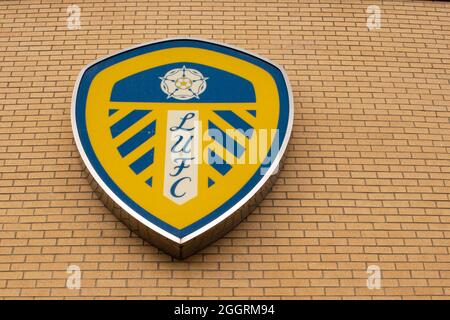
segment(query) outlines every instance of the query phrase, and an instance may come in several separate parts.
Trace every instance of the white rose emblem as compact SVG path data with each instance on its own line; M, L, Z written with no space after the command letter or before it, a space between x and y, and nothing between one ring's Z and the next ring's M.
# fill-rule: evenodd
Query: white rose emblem
M188 100L194 98L200 99L199 95L206 90L206 81L208 78L203 76L202 73L197 70L183 66L182 68L173 69L167 72L163 77L159 77L161 80L161 88L164 93L167 94L167 99L172 98L179 100Z

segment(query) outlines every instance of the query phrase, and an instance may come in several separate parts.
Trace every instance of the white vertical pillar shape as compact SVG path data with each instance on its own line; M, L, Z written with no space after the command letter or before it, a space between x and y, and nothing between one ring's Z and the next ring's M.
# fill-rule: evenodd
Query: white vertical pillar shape
M167 130L165 156L164 195L177 204L182 204L197 196L198 190L198 165L199 161L198 146L198 131L196 128L199 118L198 111L182 110L169 110L167 117Z

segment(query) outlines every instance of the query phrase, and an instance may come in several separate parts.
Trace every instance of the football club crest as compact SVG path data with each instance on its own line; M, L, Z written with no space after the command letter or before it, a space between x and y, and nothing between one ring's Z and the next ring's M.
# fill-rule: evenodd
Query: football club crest
M107 207L132 230L149 242L177 258L187 257L228 232L251 212L264 197L274 182L292 130L293 114L292 96L286 75L282 69L267 60L242 50L218 43L188 38L163 40L124 50L88 65L79 75L72 100L72 124L76 143L88 173L91 184Z

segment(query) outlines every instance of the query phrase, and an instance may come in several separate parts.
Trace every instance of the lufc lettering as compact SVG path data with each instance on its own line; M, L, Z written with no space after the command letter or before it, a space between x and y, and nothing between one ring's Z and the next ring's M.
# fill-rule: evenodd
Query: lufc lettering
M172 160L177 164L174 167L174 172L169 174L173 177L177 177L177 179L173 182L171 187L170 192L173 197L180 198L186 195L186 192L182 193L177 193L178 186L182 181L186 180L189 182L193 181L191 177L182 175L184 169L190 168L190 162L196 158L189 156L192 151L192 142L194 137L191 133L186 139L186 135L177 134L177 132L183 131L186 132L190 132L194 130L194 127L185 127L187 121L195 117L194 113L191 112L182 117L180 123L176 126L171 127L170 130L172 132L177 136L176 140L170 150L172 154L182 154L187 155L182 157L176 157Z
M198 111L186 111L172 110L168 112L167 132L165 180L165 195L176 203L181 204L196 196L197 192L197 183L198 169L196 163L195 145L198 134L196 129L196 122L198 119Z

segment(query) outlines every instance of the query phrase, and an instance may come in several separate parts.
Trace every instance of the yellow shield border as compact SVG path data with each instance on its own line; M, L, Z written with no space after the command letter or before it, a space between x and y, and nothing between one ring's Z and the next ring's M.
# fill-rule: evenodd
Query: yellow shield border
M100 194L102 199L107 206L112 211L133 230L152 243L177 257L184 257L191 254L230 229L242 220L263 197L257 195L264 195L274 181L273 177L277 172L288 143L292 129L294 113L292 93L286 73L282 68L266 59L238 48L216 42L190 38L174 38L144 44L130 48L100 59L86 66L79 74L73 93L71 119L75 141L93 186ZM222 206L205 217L181 230L175 228L160 220L144 210L121 190L108 175L97 158L90 143L86 126L86 100L90 85L95 76L104 69L122 61L152 51L186 46L211 50L235 57L259 66L272 76L277 86L280 102L278 129L279 148L275 154L268 155L270 166L263 175L255 175L230 199ZM188 243L193 243L188 250L180 251L183 246L187 247ZM239 217L230 219L239 212ZM229 224L221 228L217 228L222 224ZM215 232L219 230L224 232Z

